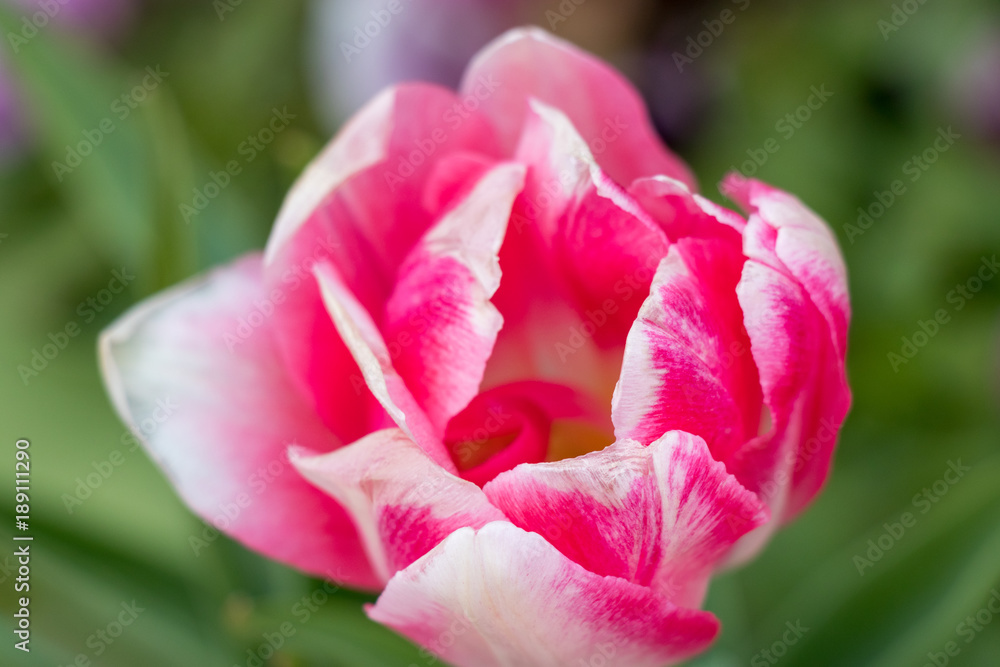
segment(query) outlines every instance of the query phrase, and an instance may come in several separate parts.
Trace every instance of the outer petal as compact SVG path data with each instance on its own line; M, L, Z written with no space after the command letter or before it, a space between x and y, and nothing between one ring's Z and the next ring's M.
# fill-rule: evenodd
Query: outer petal
M598 664L634 667L657 667L673 664L707 647L717 633L718 622L707 612L678 608L649 589L615 578L596 575L563 556L538 535L525 532L505 522L495 522L477 531L462 528L393 579L368 614L373 620L389 626L457 667L557 667Z
M435 165L456 151L496 155L492 130L481 114L454 115L458 99L453 92L423 84L389 88L360 111L304 173L288 195L268 243L265 270L268 293L278 290L283 298L275 304L276 337L294 383L326 423L345 441L352 441L385 424L385 414L363 386L349 381L360 376L356 368L345 372L354 362L331 322L310 272L319 261L333 263L346 287L379 324L400 264L437 215L423 206L423 192Z
M764 395L773 420L773 429L750 443L733 460L733 470L747 486L764 495L776 516L786 521L806 506L826 479L838 432L851 402L845 367L847 325L850 317L844 265L834 238L821 220L793 197L762 184L733 177L724 185L728 194L752 211L744 237L745 254L749 257L738 290Z
M504 163L483 175L470 193L423 237L401 268L395 289L387 304L384 331L397 370L427 414L439 437L443 435L448 420L463 409L478 392L484 370L503 320L490 300L500 283L500 268L497 256L503 240L513 201L523 186L524 166Z
M295 392L283 370L268 321L246 339L237 338L236 328L263 293L260 256L249 256L206 276L175 288L131 310L102 334L100 345L101 367L107 389L120 416L138 434L140 424L162 422L153 430L145 428L144 445L162 467L188 505L203 518L256 550L321 576L364 588L378 585L348 515L336 502L306 482L288 465L285 450L294 441L319 451L329 451L340 444ZM165 412L174 400L178 404L175 415ZM240 509L235 519L231 515L233 506Z
M637 178L662 174L675 178L694 187L694 180L686 166L663 146L652 127L641 97L624 78L603 62L538 28L525 28L509 31L484 48L470 64L463 79L461 90L482 100L482 108L498 128L502 149L511 152L517 143L528 114L528 102L531 97L564 110L586 141L594 150L603 169L620 184L627 185Z
M747 256L764 262L772 251L792 276L804 287L810 298L823 315L831 331L836 350L842 356L846 354L847 330L851 315L848 294L846 267L835 237L827 224L795 197L758 181L748 180L733 176L724 183L725 193L753 213L752 226L747 231L748 239ZM755 251L755 235L768 247L765 252ZM770 243L763 238L773 239Z
M621 440L602 451L557 462L521 466L498 477L483 488L488 498L518 527L541 534L563 554L594 573L621 578L654 589L679 606L699 607L714 566L742 535L766 520L766 512L753 493L749 492L713 458L702 438L674 430L647 447L633 440Z
M426 553L455 530L467 526L477 528L503 517L502 513L490 504L478 486L449 474L431 460L417 445L397 428L377 432L334 452L316 457L300 450L289 453L293 464L305 477L339 501L351 514L363 538L370 558L381 580L385 582L397 571L406 567Z

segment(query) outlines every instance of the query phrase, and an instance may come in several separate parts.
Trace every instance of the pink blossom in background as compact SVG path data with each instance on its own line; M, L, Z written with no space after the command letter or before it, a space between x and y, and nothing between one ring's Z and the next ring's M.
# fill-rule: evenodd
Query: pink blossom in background
M138 305L102 334L100 353L105 383L117 409L195 512L250 547L305 571L382 593L367 614L455 665L671 664L706 649L718 632L718 620L700 608L713 572L756 554L776 528L806 508L826 480L838 432L851 402L844 367L850 311L844 264L830 228L796 198L762 183L730 175L722 187L744 215L701 198L689 169L658 140L636 90L604 63L537 28L509 31L482 50L467 67L458 92L420 82L384 89L353 117L301 176L284 203L263 254L251 254ZM164 399L179 405L172 417L149 430Z

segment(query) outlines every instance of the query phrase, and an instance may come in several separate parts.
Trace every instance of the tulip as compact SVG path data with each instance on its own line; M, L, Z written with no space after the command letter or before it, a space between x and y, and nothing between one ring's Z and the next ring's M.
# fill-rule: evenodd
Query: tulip
M713 573L755 555L778 526L802 512L823 486L850 397L844 369L849 312L844 262L829 227L793 195L734 174L722 186L747 217L700 197L689 169L657 139L638 94L619 74L597 59L537 28L503 34L471 60L458 92L420 82L389 87L358 112L297 180L279 214L266 247L140 304L101 334L100 351L104 379L115 406L194 511L254 550L345 585L382 592L366 613L454 665L664 665L705 650L719 631L716 618L700 608ZM140 429L161 400L173 397L179 407L153 429Z

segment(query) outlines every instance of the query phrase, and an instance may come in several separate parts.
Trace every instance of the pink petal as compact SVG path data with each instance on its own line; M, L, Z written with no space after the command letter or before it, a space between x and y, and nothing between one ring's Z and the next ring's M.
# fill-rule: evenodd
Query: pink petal
M145 448L161 466L187 504L204 519L255 550L314 574L357 586L375 588L378 583L347 513L333 500L307 483L293 470L285 455L289 443L299 443L318 451L330 451L341 444L296 394L280 363L269 320L244 340L236 334L238 323L264 294L260 256L248 256L226 267L172 289L128 312L102 334L99 346L102 374L119 416L137 433L143 432ZM196 553L208 545L191 542ZM176 401L176 412L166 407Z
M468 196L459 203L421 239L401 268L394 291L386 306L384 333L396 369L406 383L418 404L425 410L438 435L443 435L448 420L464 408L478 392L484 370L503 320L490 300L500 283L500 268L497 256L505 234L513 200L523 186L524 166L505 163L485 173Z
M480 153L456 151L445 156L435 162L432 173L428 178L423 194L423 207L440 219L452 207L466 198L473 188L488 171L497 165L497 160Z
M774 422L771 430L751 442L733 457L731 468L744 484L765 498L776 520L788 520L812 501L827 477L837 434L851 403L845 368L846 335L850 317L845 270L835 239L823 221L792 196L755 181L730 176L723 189L752 212L744 235L744 250L748 258L738 290L766 404ZM750 553L755 545L750 543L742 552Z
M747 261L738 292L746 317L746 324L764 395L773 423L772 429L749 443L732 457L731 468L743 483L763 497L778 520L786 521L800 511L817 493L827 475L839 428L850 404L850 394L846 384L843 357L838 355L824 317L809 299L804 289L784 273L757 261Z
M694 180L686 166L662 144L652 127L641 97L625 79L607 64L538 28L524 28L509 31L484 48L471 62L464 76L461 91L487 114L498 129L503 150L510 153L516 145L529 115L528 101L533 98L564 111L597 156L602 168L619 184L627 185L637 178L662 174L684 182L694 188Z
M311 482L328 493L349 511L364 541L367 552L383 584L397 571L407 567L454 531L465 526L480 527L491 521L502 519L502 513L491 505L478 487L445 471L397 428L376 432L352 444L328 454L313 456L302 449L289 453L293 464Z
M662 176L637 179L628 187L628 194L662 227L672 242L684 237L704 237L729 238L739 247L739 236L746 226L746 222L739 214L724 208L697 194L693 194L684 183ZM736 232L735 236L726 227Z
M742 535L766 520L766 512L756 497L714 460L703 439L675 430L646 447L633 440L622 440L599 452L557 462L522 466L501 475L484 487L485 494L515 525L541 535L568 558L597 574L618 577L642 586L651 586L671 602L684 607L699 607L714 567ZM749 517L749 521L731 521L733 517Z
M437 163L455 152L497 155L492 128L480 113L455 116L459 99L454 93L434 86L415 84L389 88L361 110L304 173L286 198L268 244L265 267L267 291L282 290L287 298L275 306L274 322L279 348L295 384L325 422L345 441L351 441L385 424L385 414L369 394L356 368L345 372L354 362L327 315L311 273L318 262L332 262L347 288L380 325L385 302L389 298L399 266L438 214L423 206L424 189Z
M391 419L405 434L416 442L438 463L451 471L456 470L437 432L405 383L393 366L392 358L386 343L369 313L347 288L336 269L330 263L322 263L315 267L314 274L325 306L338 335L352 355L369 390Z
M834 234L826 223L794 196L760 182L731 175L723 185L725 193L746 208L752 215L748 235L755 236L754 227L761 228L765 225L776 233L771 250L789 272L806 290L810 298L826 319L832 333L837 352L843 357L846 353L847 330L851 316L848 292L846 267ZM747 256L764 261L765 257L748 249Z
M616 437L650 443L669 430L683 430L705 438L717 460L723 460L758 433L761 416L761 391L735 291L743 261L739 247L730 239L685 237L676 243L658 269L651 290L630 332L622 364L621 376L611 405Z
M524 194L516 203L510 230L500 255L505 277L494 300L505 320L491 365L499 370L498 376L487 374L496 383L535 378L566 384L608 400L618 371L625 336L647 292L654 270L670 244L665 234L640 206L602 172L567 117L556 109L533 100L517 158L531 167Z
M638 667L658 667L675 663L707 647L718 631L718 622L707 612L679 608L651 590L620 579L593 574L560 554L540 536L523 531L505 522L494 522L476 531L466 528L457 531L421 559L395 575L368 614L375 621L387 625L456 667L557 667L599 664Z

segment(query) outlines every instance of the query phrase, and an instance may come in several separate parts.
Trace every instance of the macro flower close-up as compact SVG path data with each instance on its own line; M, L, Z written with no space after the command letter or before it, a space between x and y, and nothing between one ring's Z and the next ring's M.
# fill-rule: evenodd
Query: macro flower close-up
M1000 243L995 66L1000 10L986 0L940 4L910 1L677 0L281 0L0 0L0 368L0 543L0 613L5 620L2 667L973 667L994 665L1000 652Z
M207 521L228 505L243 510L217 527L270 556L350 586L384 590L368 615L457 665L561 665L613 650L616 664L662 665L705 649L719 630L715 617L699 610L713 571L758 552L774 528L798 514L821 489L850 399L844 369L849 311L845 268L830 228L795 197L734 174L722 186L748 218L698 196L690 172L656 137L635 90L607 65L540 30L527 28L503 34L472 60L458 93L428 84L400 84L375 96L307 168L286 198L265 249L142 303L105 331L100 345L105 382L120 414L135 430L159 408L158 396L197 395L199 402L149 437L146 445L190 505ZM268 486L244 504L246 478L286 454L298 472ZM448 647L440 640L457 622L469 628Z

